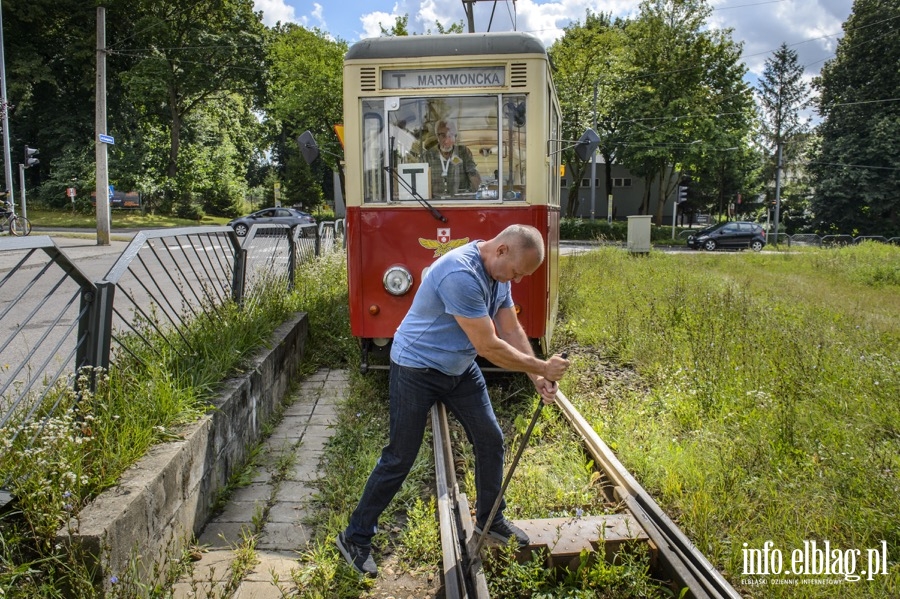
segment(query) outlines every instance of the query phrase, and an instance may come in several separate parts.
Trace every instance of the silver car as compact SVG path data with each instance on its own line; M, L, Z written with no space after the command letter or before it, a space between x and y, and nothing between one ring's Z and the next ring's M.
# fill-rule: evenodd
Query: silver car
M239 237L245 236L253 224L284 224L292 227L298 225L315 224L315 219L310 214L294 208L275 207L260 210L248 215L234 219L228 223Z

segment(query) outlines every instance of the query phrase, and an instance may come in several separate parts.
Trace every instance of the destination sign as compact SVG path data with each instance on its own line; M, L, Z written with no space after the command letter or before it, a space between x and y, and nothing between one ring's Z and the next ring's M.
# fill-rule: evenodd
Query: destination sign
M474 67L441 69L382 70L382 89L422 89L445 88L496 87L505 86L505 66L496 67Z

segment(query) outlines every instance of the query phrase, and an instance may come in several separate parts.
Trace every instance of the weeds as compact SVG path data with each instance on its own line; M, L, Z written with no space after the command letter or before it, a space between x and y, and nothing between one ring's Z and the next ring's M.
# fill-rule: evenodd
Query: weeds
M743 546L760 547L769 539L787 551L803 546L804 540L829 540L834 548L867 550L886 540L890 548L900 545L895 515L900 484L900 405L900 291L893 281L900 255L898 248L868 244L859 247L774 255L725 254L659 255L637 260L621 252L603 250L569 260L562 272L563 330L567 342L614 357L619 364L633 367L640 381L603 407L588 394L576 398L579 408L670 515L674 516L702 551L740 587ZM900 573L894 556L893 573L870 582L841 585L842 597L884 597L896 592ZM784 586L766 587L765 597L827 596L828 589ZM597 376L589 361L579 361L568 377L575 380Z
M517 551L511 543L488 555L485 563L491 597L527 597L533 599L631 599L635 598L664 599L675 598L676 594L667 587L653 580L649 573L649 555L646 545L640 544L624 547L612 557L611 562L596 558L596 554L582 551L575 568L547 566L547 557L544 551L534 551L530 560L518 560Z
M14 511L0 518L0 564L0 588L9 596L33 597L90 596L95 582L76 551L55 541L59 529L77 527L79 512L93 497L116 483L123 471L145 454L150 445L175 438L179 426L194 420L210 409L209 401L218 383L244 366L245 356L253 354L300 303L298 296L264 286L241 308L229 302L217 308L213 316L201 313L197 318L184 324L180 335L167 336L155 323L143 323L143 344L125 337L114 367L107 372L81 372L77 386L61 384L53 388L39 408L48 410L47 415L37 412L18 434L19 422L9 422L0 432L0 479L9 480L9 490L16 499ZM118 577L119 588L144 585L127 572Z

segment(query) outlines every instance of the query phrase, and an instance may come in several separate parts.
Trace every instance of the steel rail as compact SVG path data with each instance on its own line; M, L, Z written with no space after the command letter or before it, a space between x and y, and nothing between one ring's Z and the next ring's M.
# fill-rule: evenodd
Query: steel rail
M436 481L437 508L440 525L444 583L444 596L448 599L490 599L485 576L478 557L468 555L468 540L474 535L467 497L459 491L455 476L454 461L445 406L439 403L432 407L431 413Z
M663 574L689 590L687 597L698 599L740 599L740 595L693 544L624 467L612 451L563 393L559 391L555 402L565 418L581 438L596 464L612 484L615 496L636 519L658 550ZM431 411L436 479L437 504L441 538L445 595L449 599L489 599L490 595L479 555L472 550L473 526L466 496L459 492L454 469L454 462L446 411L442 404L436 404Z
M556 402L564 416L581 437L595 461L612 481L619 499L623 501L657 546L661 556L675 578L687 586L692 596L698 599L740 599L740 595L671 520L625 468L610 449L561 391L558 391Z

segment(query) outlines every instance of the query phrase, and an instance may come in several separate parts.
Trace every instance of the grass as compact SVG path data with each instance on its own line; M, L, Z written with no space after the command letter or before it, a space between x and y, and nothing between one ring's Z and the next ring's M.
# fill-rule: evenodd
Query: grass
M6 444L5 460L0 460L0 478L11 480L9 490L16 499L14 510L0 516L0 590L5 596L34 597L92 596L94 583L80 556L56 542L56 532L77 521L80 510L98 494L116 483L122 472L145 454L150 445L174 438L179 426L192 421L210 409L209 400L222 380L244 368L246 358L267 342L275 328L292 314L309 308L309 296L328 297L326 292L315 294L303 286L327 287L308 274L298 277L296 293L284 294L279 287L260 285L252 296L246 298L242 308L229 302L185 325L178 336L163 340L149 324L143 335L150 345L134 344L129 354L121 353L110 373L81 373L84 379L97 375L101 383L93 393L85 381L77 386L84 391L78 397L71 386L59 385L43 405L56 405L55 416L42 423L39 413L26 433L13 437L16 422L0 430L0 443ZM141 587L140 581L123 578L119 588Z
M384 372L351 376L350 393L341 407L335 432L325 450L310 524L315 526L315 536L311 548L303 555L292 576L301 597L362 597L372 590L372 581L355 576L334 548L333 540L344 527L387 440L388 414L387 380ZM509 517L520 518L575 516L583 512L597 514L608 511L601 501L595 472L578 439L559 415L547 408L539 423L507 493ZM572 597L626 597L621 590L629 586L646 590L644 597L672 597L671 593L648 575L649 556L633 549L618 566L598 565L586 557L583 568L566 579L546 566L541 555L523 567L502 552L488 567L490 583L497 596ZM439 534L433 499L433 459L429 430L410 475L382 517L373 543L376 562L383 564L389 555L394 570L430 573L441 558ZM501 422L506 422L508 453L511 457L534 409L536 394L525 377L510 377L491 386L490 393ZM471 448L461 429L451 417L451 437L464 465L463 490L475 501ZM596 594L602 585L612 585L619 593ZM528 594L504 594L512 588Z
M900 286L897 275L900 248L866 243L857 247L771 255L735 254L652 255L638 258L611 249L571 258L563 269L561 330L566 343L574 345L577 365L564 382L578 388L577 406L630 469L707 556L746 594L764 597L833 597L833 586L741 586L745 576L744 549L760 548L769 540L788 556L811 539L843 550L879 548L884 540L894 553L900 542L897 514L900 477ZM892 572L869 581L843 583L841 597L896 597L900 576L895 553L891 557ZM615 395L600 394L594 383L608 371L592 359L597 353L611 358L617 369L634 373Z
M113 209L110 213L111 218L110 229L126 229L184 227L207 225L224 225L231 221L230 217L213 216L204 214L200 220L194 220L148 212L144 213L140 210L124 209ZM96 213L92 207L89 211L51 210L35 206L28 208L27 215L33 226L45 228L97 228ZM312 212L317 221L333 220L334 216L331 210L325 207L319 207ZM258 205L254 206L245 205L241 214L246 214L262 208Z
M205 225L225 225L230 218L204 215L200 221L148 213L142 214L140 210L125 210L117 209L111 211L110 229L182 227ZM27 215L33 226L48 228L96 228L97 224L95 212L80 212L42 209L29 207Z
M900 314L896 247L865 245L852 248L758 255L748 253L632 256L613 248L567 259L563 268L560 336L575 364L562 384L586 417L705 554L740 588L745 546L760 549L767 540L787 552L812 539L844 549L890 547L892 575L841 585L841 597L882 597L898 595L896 548L900 539L896 523L900 437L898 358ZM211 331L199 322L195 340L197 361L210 363L187 378L174 355L158 369L137 370L119 383L114 372L96 401L88 398L47 431L46 447L55 457L35 456L16 476L33 505L0 519L0 587L11 597L89 596L91 575L46 536L113 480L135 446L166 440L173 426L199 414L222 369L239 368L242 350L221 348L255 339L222 331L258 330L261 337L291 309L310 312L310 339L303 373L322 366L355 368L357 348L349 334L344 264L338 255L301 271L294 294L270 302L250 302L252 314L228 313ZM291 575L301 597L360 597L372 584L349 570L333 546L333 538L345 525L387 435L386 376L352 376L352 389L323 462L314 540ZM508 492L511 517L547 517L599 509L589 462L553 411L546 408ZM670 596L647 576L647 558L636 551L614 567L584 559L582 567L560 579L545 570L540 559L523 564L498 556L490 583L503 597ZM431 449L426 439L413 472L383 518L376 558L397 551L407 564L436 562L437 540L430 499ZM490 389L512 453L536 404L533 392L522 382ZM834 587L742 586L745 595L764 597L833 597ZM253 538L247 538L238 567L250 566L254 558ZM256 330L252 321L231 327L242 316L260 319ZM147 597L166 596L160 589L142 592Z

